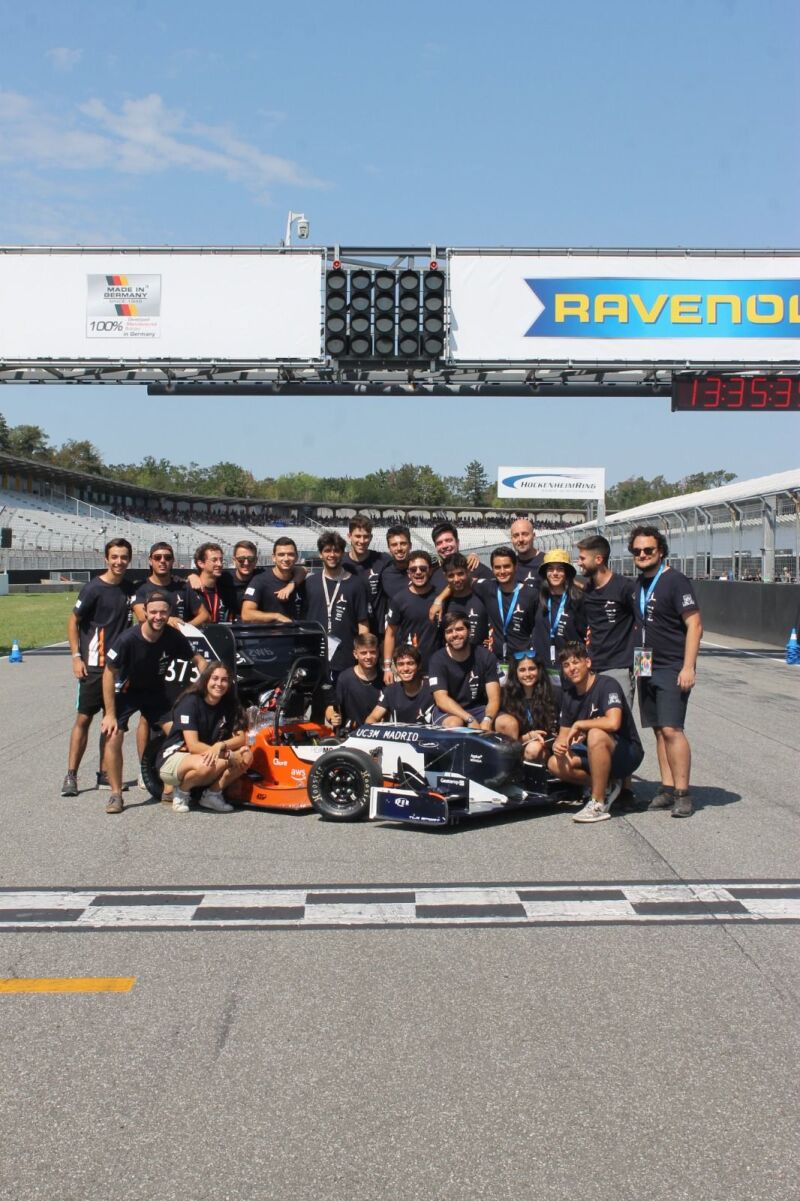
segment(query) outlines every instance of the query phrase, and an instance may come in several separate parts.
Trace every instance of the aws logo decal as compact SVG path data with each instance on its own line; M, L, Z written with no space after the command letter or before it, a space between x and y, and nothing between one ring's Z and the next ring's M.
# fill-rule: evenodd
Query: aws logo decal
M800 279L747 280L612 278L525 279L540 308L525 337L653 338L687 337L710 338L800 338Z

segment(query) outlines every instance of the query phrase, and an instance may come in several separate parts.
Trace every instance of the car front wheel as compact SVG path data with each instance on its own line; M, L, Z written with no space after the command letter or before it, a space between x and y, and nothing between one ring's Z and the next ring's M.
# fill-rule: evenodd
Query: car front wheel
M358 820L366 816L368 811L371 787L382 784L382 774L375 760L361 750L343 748L325 753L316 762L309 773L308 794L314 808L326 819L344 821Z

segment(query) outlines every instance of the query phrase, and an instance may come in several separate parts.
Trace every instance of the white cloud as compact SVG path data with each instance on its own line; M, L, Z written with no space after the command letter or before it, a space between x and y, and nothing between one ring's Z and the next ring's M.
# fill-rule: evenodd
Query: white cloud
M182 110L168 108L158 93L125 101L117 111L95 97L71 112L50 111L35 100L20 93L0 92L0 162L13 163L16 167L73 171L100 170L139 175L160 173L175 169L220 175L261 194L275 184L322 188L325 184L290 159L268 153L238 136L235 130L227 126L208 125L192 121Z
M47 56L55 67L59 70L64 71L69 71L73 69L81 59L83 53L81 49L62 47L50 48L46 53Z

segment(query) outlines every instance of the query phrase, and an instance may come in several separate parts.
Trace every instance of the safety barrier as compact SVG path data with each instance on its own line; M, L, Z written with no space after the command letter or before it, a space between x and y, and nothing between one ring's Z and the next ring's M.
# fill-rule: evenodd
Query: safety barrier
M743 583L695 580L693 584L700 604L704 627L707 631L750 640L766 646L784 647L791 628L797 625L800 614L800 585L784 584Z

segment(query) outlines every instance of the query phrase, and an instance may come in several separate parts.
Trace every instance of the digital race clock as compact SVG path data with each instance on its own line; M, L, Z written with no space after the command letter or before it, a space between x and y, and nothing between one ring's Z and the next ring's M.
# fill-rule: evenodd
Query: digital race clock
M779 374L761 375L719 374L687 374L673 377L672 411L691 412L718 411L800 411L800 375Z

